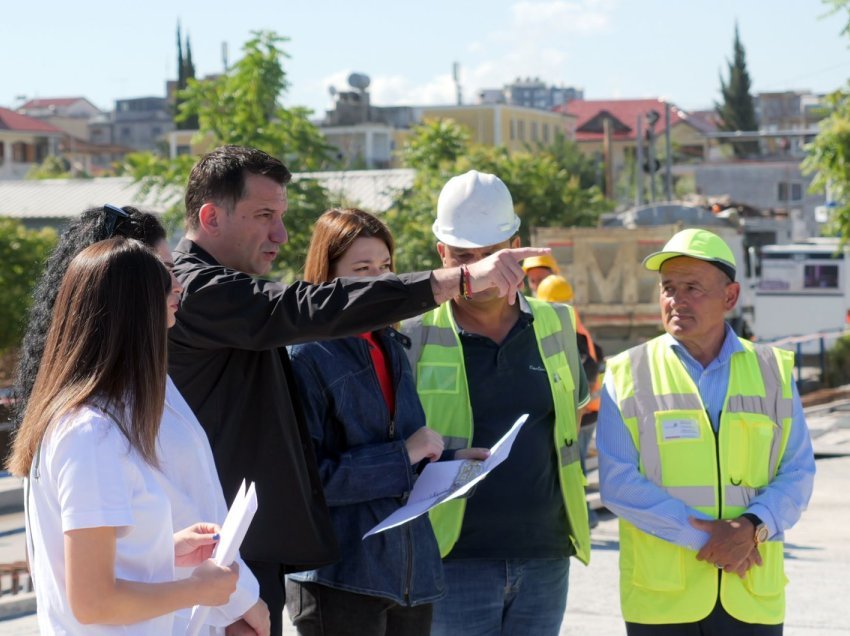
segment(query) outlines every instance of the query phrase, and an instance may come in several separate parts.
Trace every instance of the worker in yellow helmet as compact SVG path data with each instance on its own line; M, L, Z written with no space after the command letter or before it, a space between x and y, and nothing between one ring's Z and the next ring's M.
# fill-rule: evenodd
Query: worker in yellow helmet
M676 233L661 250L643 259L645 269L659 273L659 305L665 334L610 358L602 392L597 437L600 466L600 491L603 502L620 520L620 584L621 606L628 636L662 636L697 633L706 636L782 636L785 611L784 533L797 522L811 497L815 466L811 441L793 375L794 355L791 351L738 338L724 318L739 302L735 255L721 237L706 230L693 228Z
M561 274L556 261L550 254L534 257L523 260L522 267L528 279L528 285L533 295L537 295L538 284L552 274Z
M604 366L602 349L594 341L589 332L580 319L579 313L573 307L574 313L578 349L591 393L592 399L582 413L578 438L582 471L587 476L587 454L595 430L600 404L601 376ZM537 288L537 300L555 303L572 303L574 295L572 285L562 276L554 274L542 279ZM588 505L588 520L591 528L598 526L598 514ZM530 259L526 259L523 264L527 263Z

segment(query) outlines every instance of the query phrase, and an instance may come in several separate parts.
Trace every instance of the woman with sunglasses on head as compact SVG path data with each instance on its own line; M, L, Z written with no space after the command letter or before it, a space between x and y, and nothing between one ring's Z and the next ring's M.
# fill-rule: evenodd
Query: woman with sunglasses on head
M8 467L13 474L29 477L27 507L28 554L36 590L41 633L94 634L170 634L175 610L188 606L224 604L235 588L238 566L220 567L209 559L216 542L216 525L200 523L176 533L172 531L170 502L158 474L157 440L165 397L167 325L176 310L178 290L173 288L169 272L149 249L137 241L117 237L88 246L70 262L58 292L40 366L21 424L16 432ZM174 582L174 565L198 566L189 578Z
M108 204L87 210L63 232L49 258L44 272L36 287L27 329L22 346L16 386L17 422L22 418L40 366L59 286L72 258L82 250L98 241L114 236L121 236L138 240L154 251L169 270L173 264L164 229L155 216L128 206L122 208ZM182 528L201 520L222 523L228 511L206 435L189 407L170 378L166 377L165 405L157 442L160 480L171 502L172 520L174 528ZM213 608L207 616L207 625L202 634L221 634L228 625L240 626L261 636L268 634L269 614L264 602L259 599L259 589L255 577L240 559L237 589L226 604ZM183 634L189 618L189 610L179 612L174 621L174 634ZM177 567L176 574L180 579L191 576L192 568ZM171 276L176 293L169 302L175 305L179 300L179 283ZM169 312L169 326L174 323L173 312Z
M300 635L429 635L433 602L444 595L440 554L427 515L406 524L363 539L368 530L400 507L413 486L419 462L439 460L444 449L441 436L427 427L404 350L405 337L389 327L378 331L331 341L296 345L290 348L292 363L316 452L326 497L342 554L340 562L317 570L290 575L287 580L287 610ZM394 240L385 225L375 217L358 209L331 209L318 218L307 255L304 280L321 284L339 277L377 276L393 271ZM484 459L486 449L464 449L457 456Z

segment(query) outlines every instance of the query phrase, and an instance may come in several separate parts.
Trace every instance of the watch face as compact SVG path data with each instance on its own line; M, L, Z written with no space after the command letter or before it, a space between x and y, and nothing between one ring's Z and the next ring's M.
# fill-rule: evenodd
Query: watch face
M765 523L761 523L756 529L755 538L758 543L763 543L767 541L769 531Z

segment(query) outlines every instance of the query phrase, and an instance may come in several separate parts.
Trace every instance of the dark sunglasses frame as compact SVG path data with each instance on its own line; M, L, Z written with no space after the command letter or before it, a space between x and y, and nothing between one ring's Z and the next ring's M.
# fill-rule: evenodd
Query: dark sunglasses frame
M113 235L119 219L127 219L130 215L125 210L120 207L109 204L104 204L102 209L107 213L106 238L111 238Z

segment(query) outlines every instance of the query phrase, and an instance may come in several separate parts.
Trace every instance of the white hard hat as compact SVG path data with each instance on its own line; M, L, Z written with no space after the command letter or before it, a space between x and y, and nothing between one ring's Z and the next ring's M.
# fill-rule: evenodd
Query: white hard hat
M472 170L464 174L450 179L440 193L437 206L437 218L432 227L433 232L440 242L453 247L466 248L486 247L500 243L512 237L520 227L520 218L515 214L511 196L505 184L496 176Z

